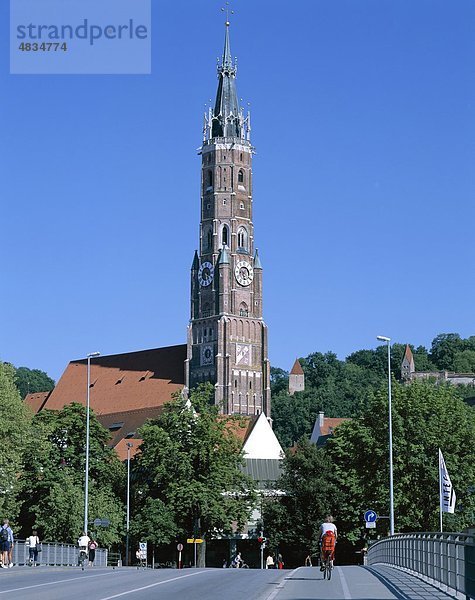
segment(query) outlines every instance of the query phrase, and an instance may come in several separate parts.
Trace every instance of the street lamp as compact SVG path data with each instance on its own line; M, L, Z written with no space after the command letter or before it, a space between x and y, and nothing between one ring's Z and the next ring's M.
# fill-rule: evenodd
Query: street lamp
M391 361L390 338L385 336L377 336L377 340L382 341L387 343L388 357L388 409L389 431L389 467L390 489L390 536L394 535L394 501L393 478L393 460L392 427L392 412L391 377Z
M89 473L89 454L90 420L90 365L91 359L100 356L100 352L95 352L87 354L87 391L86 414L86 453L85 476L85 495L84 518L84 532L88 532L88 495Z
M128 566L129 550L129 532L130 510L130 451L134 444L127 442L127 489L126 512L126 545L125 562L125 566Z

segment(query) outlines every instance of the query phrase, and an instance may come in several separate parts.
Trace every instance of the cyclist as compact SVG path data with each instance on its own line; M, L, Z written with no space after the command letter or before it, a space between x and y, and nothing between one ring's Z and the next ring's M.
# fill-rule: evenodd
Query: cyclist
M91 540L87 534L87 532L83 532L81 536L79 537L78 542L79 552L78 563L84 571L84 564L88 557L88 550Z
M328 558L331 562L331 566L333 566L335 547L338 535L336 526L333 522L333 518L331 515L327 515L319 530L320 558L321 565L320 570L324 572L324 563Z

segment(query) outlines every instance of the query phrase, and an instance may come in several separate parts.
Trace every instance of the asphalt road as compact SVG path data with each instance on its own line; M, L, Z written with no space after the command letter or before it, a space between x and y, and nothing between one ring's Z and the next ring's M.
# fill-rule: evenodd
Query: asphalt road
M118 598L125 600L180 600L291 600L442 600L450 597L415 578L389 568L370 569L352 566L335 568L331 582L323 580L319 569L301 567L293 571L278 570L203 569L167 570L139 570L135 568L105 569L96 568L83 571L77 568L17 567L7 570L0 570L0 600L4 597L13 600L112 600Z

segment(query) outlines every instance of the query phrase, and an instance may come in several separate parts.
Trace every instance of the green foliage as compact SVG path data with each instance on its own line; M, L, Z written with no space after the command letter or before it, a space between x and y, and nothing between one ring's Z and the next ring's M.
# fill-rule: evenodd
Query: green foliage
M20 367L16 369L15 379L15 383L20 393L22 400L28 393L43 392L51 391L54 388L55 384L54 380L49 377L46 372L36 369L31 370L25 367Z
M15 374L14 368L10 365L0 362L0 419L3 443L0 455L0 514L7 516L14 524L19 512L19 507L17 499L21 489L18 479L18 473L22 471L23 459L23 454L29 442L28 434L32 415L22 401L14 382Z
M84 484L86 419L85 408L77 403L65 406L61 411L43 411L33 418L31 437L36 443L28 445L25 454L25 467L19 480L28 499L22 510L22 523L24 534L34 525L40 529L45 539L67 541L75 543L84 526ZM109 432L100 424L91 411L90 424L89 502L89 519L108 518L111 522L109 529L100 529L97 533L98 543L108 546L122 538L124 514L121 498L125 485L124 468L113 450L107 447Z
M289 373L283 369L275 367L271 367L270 372L270 378L272 393L272 395L277 394L283 391L288 389Z
M318 532L320 526L327 514L335 511L340 504L338 482L332 475L332 466L325 452L303 438L298 444L294 453L287 453L283 466L283 475L277 487L286 494L278 498L267 498L264 507L264 515L265 531L271 542L271 547L277 547L283 542L294 545L306 551L316 552Z
M231 433L232 427L239 427L239 418L220 418L219 408L210 402L213 389L210 383L199 387L191 393L191 406L180 397L165 406L162 414L155 420L144 425L140 431L143 442L133 468L136 507L132 530L142 539L147 539L156 543L165 543L179 536L198 534L206 538L216 533L231 533L233 521L241 528L246 522L256 498L253 488L253 482L241 470L242 463L241 442Z
M378 365L378 360L371 360L374 370L364 366L369 359L369 354L354 353L352 361L339 361L334 353L313 353L301 361L305 376L305 391L296 393L291 397L283 390L272 398L272 407L275 433L284 447L289 447L303 436L310 436L318 412L323 411L327 417L354 417L360 414L366 405L369 397L374 391L384 385L386 380L383 362Z
M431 348L430 357L433 363L441 370L468 372L475 372L475 335L463 340L458 333L445 333L439 335L434 338Z
M434 386L427 382L415 382L409 386L394 384L393 395L393 442L396 531L425 531L438 530L438 447L442 449L457 495L457 513L453 516L447 514L447 528L454 532L473 524L475 515L475 495L472 490L475 479L475 451L473 445L475 430L475 412L459 398L456 390L451 386ZM325 449L344 497L338 513L339 528L351 542L361 537L361 514L369 507L384 515L389 514L388 424L387 393L379 392L374 398L362 418L345 423L337 429ZM381 534L386 532L387 522L380 522Z

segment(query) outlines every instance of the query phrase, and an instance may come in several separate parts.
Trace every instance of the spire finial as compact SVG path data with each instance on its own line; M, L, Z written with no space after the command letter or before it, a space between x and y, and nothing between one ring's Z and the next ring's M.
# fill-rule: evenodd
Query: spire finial
M226 12L226 20L225 24L228 28L230 24L229 17L230 14L234 14L234 11L230 9L229 2L226 2L226 6L221 8L222 13L223 12Z

